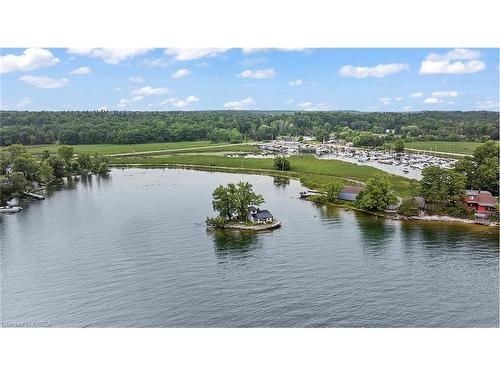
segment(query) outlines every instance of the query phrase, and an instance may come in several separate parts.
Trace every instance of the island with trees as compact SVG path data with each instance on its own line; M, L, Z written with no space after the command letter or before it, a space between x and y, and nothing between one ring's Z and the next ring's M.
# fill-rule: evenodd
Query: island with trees
M238 230L255 231L269 230L277 228L281 226L280 222L275 220L272 214L267 210L261 210L258 206L262 205L265 201L262 195L254 192L252 184L240 181L238 184L231 183L226 186L219 185L213 192L212 208L219 214L215 217L208 217L205 222L209 228Z

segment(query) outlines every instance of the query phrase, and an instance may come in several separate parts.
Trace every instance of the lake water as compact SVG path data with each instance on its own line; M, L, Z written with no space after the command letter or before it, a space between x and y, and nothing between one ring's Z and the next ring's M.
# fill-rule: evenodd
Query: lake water
M311 203L297 198L302 185L292 180L288 186L275 186L273 177L204 172L174 169L114 169L108 178L88 178L54 192L46 200L29 202L20 214L0 215L1 262L1 317L3 325L36 325L61 327L495 327L499 325L499 263L498 236L495 229L454 224L404 223ZM265 206L284 224L275 232L252 234L207 232L204 221L212 212L211 193L217 185L241 180L252 182L255 190L266 197Z

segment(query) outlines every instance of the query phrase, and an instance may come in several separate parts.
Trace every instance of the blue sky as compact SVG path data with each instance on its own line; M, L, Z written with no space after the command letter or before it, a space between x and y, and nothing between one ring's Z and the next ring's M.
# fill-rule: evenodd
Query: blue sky
M499 54L497 49L300 49L288 50L266 49L109 49L105 48L83 49L67 49L25 48L19 49L2 49L0 58L1 108L15 110L210 110L218 109L307 110L411 111L416 110L499 110Z

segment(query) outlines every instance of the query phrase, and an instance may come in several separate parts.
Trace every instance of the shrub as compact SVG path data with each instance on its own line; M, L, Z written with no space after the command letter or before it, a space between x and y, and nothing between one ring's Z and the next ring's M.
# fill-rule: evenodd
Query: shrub
M403 200L398 210L398 213L405 216L417 216L419 212L419 204L417 200L413 197L409 198L407 198Z

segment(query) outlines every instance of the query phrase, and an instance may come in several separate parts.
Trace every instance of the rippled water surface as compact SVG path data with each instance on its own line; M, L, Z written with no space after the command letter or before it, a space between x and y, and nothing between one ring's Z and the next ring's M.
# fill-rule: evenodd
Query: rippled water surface
M23 322L46 322L52 326L93 327L276 327L490 327L499 325L498 235L492 229L459 225L401 223L325 206L319 206L297 199L301 186L296 180L285 186L276 186L271 177L163 169L114 169L109 178L82 179L72 186L55 191L47 200L28 203L22 213L0 216L1 256L1 317L3 324L19 324ZM211 193L217 185L241 180L252 182L255 190L266 197L266 206L284 224L281 229L269 233L249 234L207 232L203 220L212 213Z

